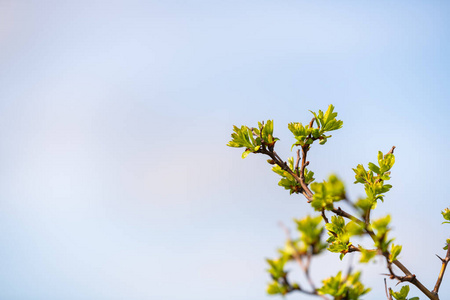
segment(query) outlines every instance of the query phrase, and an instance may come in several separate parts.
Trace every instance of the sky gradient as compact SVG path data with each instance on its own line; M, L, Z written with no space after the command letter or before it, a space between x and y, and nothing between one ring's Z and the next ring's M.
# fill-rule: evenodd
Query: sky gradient
M379 216L392 212L393 234L404 247L400 258L428 287L433 288L441 264L434 254L444 255L442 248L450 230L441 223L440 211L450 206L447 191L450 144L450 84L450 37L449 4L444 1L223 1L207 0L121 1L0 1L0 233L0 299L75 299L248 300L277 299L266 295L266 257L274 257L286 238L278 223L292 227L292 220L312 212L304 199L277 187L278 179L262 157L251 155L242 161L241 151L226 147L234 124L254 126L258 121L274 119L278 153L287 159L293 141L286 124L293 121L308 122L313 112L334 104L344 125L325 146L314 146L308 157L319 181L336 172L346 184L351 197L362 196L363 190L354 184L353 166L375 160L378 150L386 152L395 144L396 164L392 171L393 188L375 214ZM363 272L363 282L374 289L365 299L384 298L383 265L380 261ZM327 255L313 262L313 275L317 282L350 264L347 256L340 265L334 256ZM441 288L441 295L450 295L448 273ZM410 295L423 298L413 286ZM311 299L297 294L287 299Z

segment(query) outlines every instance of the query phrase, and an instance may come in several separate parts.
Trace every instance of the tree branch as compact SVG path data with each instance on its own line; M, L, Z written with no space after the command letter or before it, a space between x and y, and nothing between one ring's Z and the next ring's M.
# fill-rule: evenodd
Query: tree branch
M438 256L442 262L442 263L439 275L437 281L433 290L432 293L437 295L446 269L448 262L449 264L450 258L450 243L448 243L447 246L448 247L446 257L443 259Z
M287 163L282 160L275 151L271 151L263 147L258 150L258 152L268 155L273 161L276 164L282 169L287 172L301 185L302 189L303 189L302 194L307 198L308 202L312 201L312 196L313 194L309 189L304 181L287 165Z
M435 300L439 300L438 296L426 288L416 277L416 275L412 274L400 261L396 260L391 263L397 266L406 276L399 276L394 273L392 269L391 264L389 260L389 253L387 251L381 254L385 257L388 264L388 271L389 269L391 279L396 279L402 282L407 281L414 285L426 295L430 299ZM376 242L376 237L375 233L366 226L366 223L342 210L339 206L338 209L334 209L331 211L338 215L349 219L357 223L365 229L366 233L370 235L373 241Z

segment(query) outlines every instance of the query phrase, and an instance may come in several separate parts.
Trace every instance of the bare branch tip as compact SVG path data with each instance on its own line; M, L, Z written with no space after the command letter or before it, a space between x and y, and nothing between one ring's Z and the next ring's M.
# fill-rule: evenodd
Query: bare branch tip
M397 146L392 146L391 150L386 154L393 154L396 147Z

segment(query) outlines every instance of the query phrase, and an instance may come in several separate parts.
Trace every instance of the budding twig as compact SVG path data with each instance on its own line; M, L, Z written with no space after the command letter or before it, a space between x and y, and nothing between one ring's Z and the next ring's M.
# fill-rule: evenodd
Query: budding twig
M291 286L286 277L283 278L284 281L289 288L289 292L296 290L307 294L320 296L323 300L328 300L328 298L323 295L319 295L312 279L309 272L312 254L308 252L307 257L306 264L304 264L300 253L298 253L292 240L290 235L290 231L281 221L279 224L284 230L287 237L288 242L293 249L293 253L292 255L299 265L304 272L307 280L312 290L311 292L303 289L301 287L295 288Z

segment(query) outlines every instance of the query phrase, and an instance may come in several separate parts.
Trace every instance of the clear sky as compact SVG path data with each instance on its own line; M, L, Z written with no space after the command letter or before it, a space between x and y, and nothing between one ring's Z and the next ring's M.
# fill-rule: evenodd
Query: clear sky
M270 1L266 0L62 1L23 1L1 0L0 5L0 237L0 299L71 299L252 300L275 299L264 294L267 281L265 258L275 256L285 237L278 221L292 227L292 220L311 212L303 197L291 196L277 185L277 179L263 158L253 155L242 161L241 151L226 147L233 126L274 119L279 153L288 158L292 139L286 125L293 121L309 122L311 110L325 109L332 102L345 126L325 145L311 149L310 166L319 181L335 171L347 184L351 197L362 196L362 189L353 185L352 166L376 160L377 151L397 146L392 183L394 187L378 210L379 217L392 211L393 234L403 246L402 261L430 288L434 286L440 265L434 254L444 255L442 248L450 227L441 226L440 211L450 205L448 194L450 83L450 7L447 1ZM363 274L363 281L375 290L367 299L384 298L383 263L374 264ZM338 264L334 256L325 256L313 262L313 275L317 282L349 264L349 258ZM443 295L450 295L450 277L448 273L441 289ZM310 299L296 294L287 299ZM421 296L413 286L411 295Z

